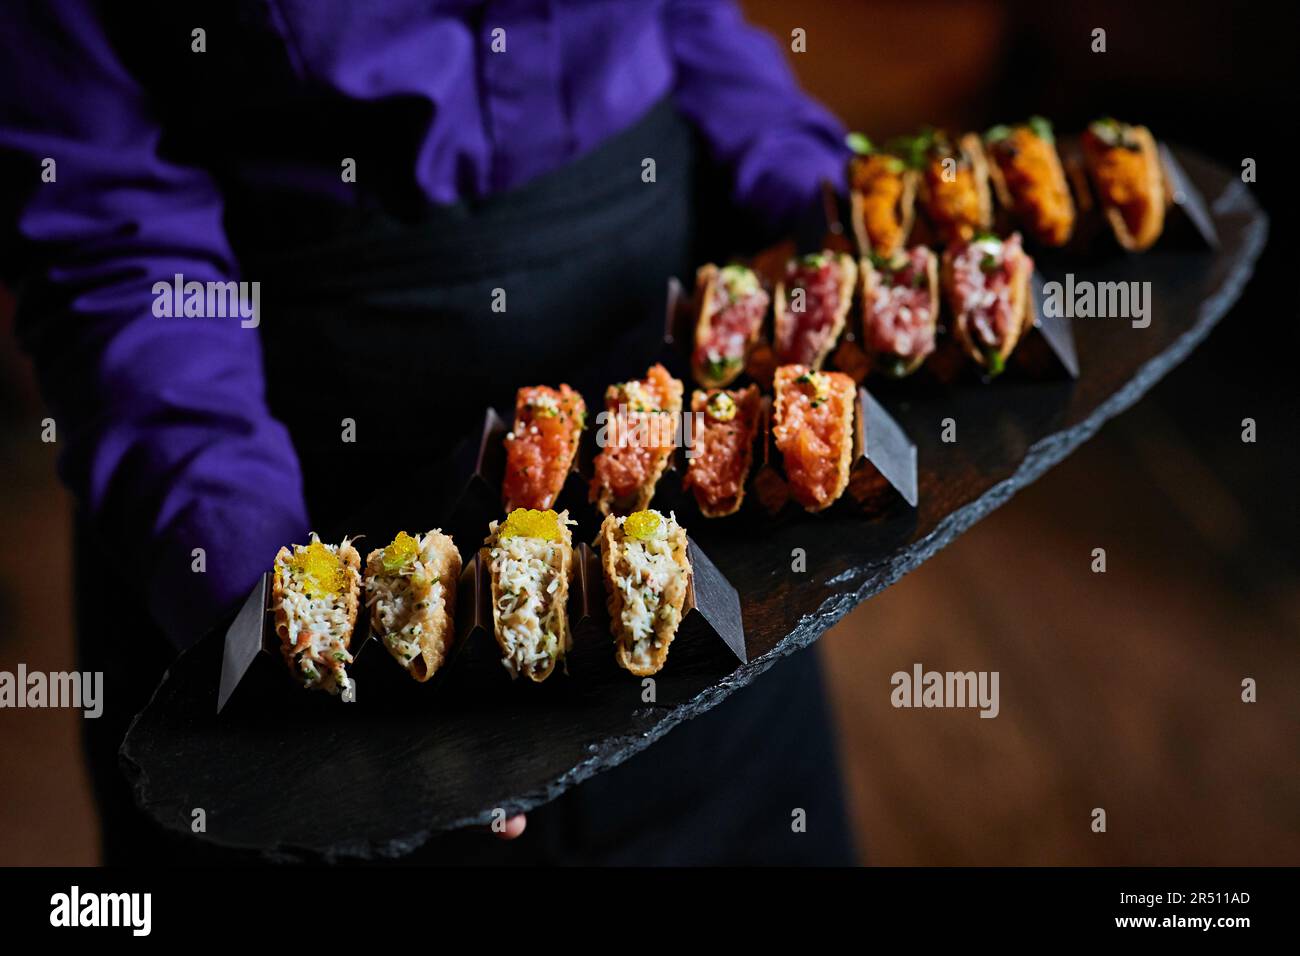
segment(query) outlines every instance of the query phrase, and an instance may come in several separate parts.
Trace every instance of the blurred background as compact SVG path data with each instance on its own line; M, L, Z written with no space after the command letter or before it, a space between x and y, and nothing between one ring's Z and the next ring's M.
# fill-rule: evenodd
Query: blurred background
M880 864L1294 864L1300 861L1300 553L1296 545L1300 402L1296 385L1295 240L1280 210L1295 181L1284 132L1296 116L1293 9L1220 3L1058 3L811 0L744 0L748 15L787 43L793 28L807 31L807 52L788 56L807 89L872 139L910 131L922 123L977 129L1039 111L1070 132L1102 113L1148 124L1161 139L1193 146L1237 170L1246 156L1258 160L1256 195L1273 216L1269 245L1241 301L1189 360L1074 455L890 590L863 605L817 644L829 677L859 851L865 862ZM44 414L29 364L13 342L11 296L0 286L0 513L10 547L0 551L0 669L72 670L70 499L54 478L54 446L36 441ZM96 863L98 853L94 808L79 751L80 716L69 710L0 710L0 865ZM962 710L894 710L889 704L889 675L920 660L930 670L999 670L1004 705L996 721ZM1093 547L1107 549L1107 574L1088 573ZM1258 681L1258 704L1239 701L1244 677ZM1105 835L1088 828L1094 806L1108 811ZM1240 441L1245 416L1259 423L1256 444ZM1107 53L1089 52L1094 28L1107 32Z

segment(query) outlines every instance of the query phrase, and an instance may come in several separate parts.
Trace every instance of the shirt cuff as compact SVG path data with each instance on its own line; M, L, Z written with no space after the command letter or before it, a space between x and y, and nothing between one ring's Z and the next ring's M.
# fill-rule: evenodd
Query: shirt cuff
M185 649L236 612L263 573L271 569L278 549L291 542L306 540L309 524L303 507L267 507L255 504L237 507L215 503L196 503L192 511L175 524L157 550L148 591L150 612L177 650Z

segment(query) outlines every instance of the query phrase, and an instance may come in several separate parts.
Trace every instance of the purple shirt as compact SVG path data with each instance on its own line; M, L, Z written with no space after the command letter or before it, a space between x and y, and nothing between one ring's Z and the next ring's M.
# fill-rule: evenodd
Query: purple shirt
M193 320L155 318L153 286L178 274L199 283L237 278L238 265L223 230L221 181L237 180L346 201L357 192L339 175L346 149L294 147L294 137L239 139L239 109L197 118L229 129L219 172L164 150L164 103L186 102L186 82L127 68L122 41L192 57L195 71L232 53L213 46L253 36L239 68L270 77L264 95L288 117L374 114L381 126L385 101L423 104L427 120L413 137L383 144L385 171L437 204L501 192L563 165L633 123L665 95L699 128L711 153L734 173L734 202L778 224L812 203L821 179L842 182L846 153L840 124L797 89L777 41L745 24L734 3L709 0L459 3L422 0L273 0L230 4L256 10L251 34L213 31L200 54L185 16L170 10L167 22L114 31L125 4L72 0L9 0L0 21L0 165L9 195L0 200L0 269L19 286L23 334L57 424L61 474L123 564L146 588L151 611L175 642L188 643L247 592L282 544L304 540L309 526L298 463L285 428L267 412L258 338L233 318ZM195 573L201 547L206 572Z

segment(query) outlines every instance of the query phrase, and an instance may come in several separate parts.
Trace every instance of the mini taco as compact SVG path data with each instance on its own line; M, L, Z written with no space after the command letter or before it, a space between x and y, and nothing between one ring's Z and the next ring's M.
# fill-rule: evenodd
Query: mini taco
M1162 167L1154 138L1146 127L1129 125L1110 118L1105 118L1091 123L1081 140L1085 168L1099 202L1120 245L1128 251L1142 251L1153 245L1163 230L1167 199Z
M954 142L942 131L927 130L909 142L911 161L920 165L920 204L941 243L970 240L978 231L989 229L992 223L992 201L986 160L977 135L970 132Z
M743 371L749 350L759 338L770 299L757 274L747 267L734 264L720 268L708 263L697 271L696 300L699 304L692 358L692 371L697 382L706 387L726 387Z
M848 484L853 444L853 420L856 390L853 380L843 373L816 371L797 365L779 367L776 372L773 435L776 447L780 451L791 496L810 512L823 511L840 497Z
M453 642L456 591L462 564L460 555L451 537L436 529L422 535L410 536L403 530L385 547L371 551L366 560L364 580L372 632L416 681L424 682L434 675L444 662Z
M600 529L599 544L611 630L615 643L616 663L638 677L654 675L663 667L682 617L691 571L687 550L687 534L670 513L667 517L655 510L641 510L624 517L609 515Z
M605 398L606 418L600 434L602 450L595 458L590 498L603 514L627 512L644 509L649 505L660 477L670 462L677 444L677 428L682 406L683 386L680 380L673 378L662 365L656 364L649 369L645 379L629 381L608 387Z
M1044 118L1036 116L1020 124L995 126L984 134L984 144L988 159L989 174L1000 204L1012 213L1034 240L1046 246L1059 247L1068 242L1073 232L1076 215L1068 181L1056 146L1051 124Z
M778 364L801 364L818 370L830 353L843 330L857 279L857 266L849 255L828 250L789 260L783 280L777 283L775 294L775 351Z
M906 242L915 219L915 203L919 177L917 171L908 167L904 159L892 152L888 143L884 149L876 147L862 134L849 134L848 144L856 154L850 159L849 177L852 226L862 255L874 254L887 257L902 249Z
M513 427L505 438L506 466L503 487L504 505L507 513L518 508L545 510L554 505L562 490L573 465L586 419L586 407L582 396L564 383L558 390L545 385L518 389Z
M890 257L868 256L862 261L863 325L862 347L871 360L872 368L890 377L901 378L914 373L934 350L939 308L938 260L934 253L923 244Z
M489 572L495 637L502 653L502 662L513 679L523 674L536 683L545 680L572 647L567 612L569 586L573 570L572 532L567 512L516 509L502 522L493 521L485 544Z
M275 631L280 640L282 653L292 676L306 688L323 690L331 694L349 691L353 683L345 668L353 661L349 648L358 613L360 582L360 555L346 536L338 546L323 544L313 532L309 544L282 547L276 557L273 570L272 597Z
M969 242L955 244L946 250L943 257L942 284L951 309L954 336L965 352L991 375L1000 374L1008 358L1022 337L1033 325L1035 320L1031 298L1031 280L1034 262L1023 250L1019 232L1005 239L990 235L981 236Z
M719 517L735 513L743 502L746 481L752 464L754 439L759 423L762 400L756 385L738 390L693 391L691 409L701 424L694 433L692 454L688 455L688 465L682 488L692 491L701 513L708 517Z

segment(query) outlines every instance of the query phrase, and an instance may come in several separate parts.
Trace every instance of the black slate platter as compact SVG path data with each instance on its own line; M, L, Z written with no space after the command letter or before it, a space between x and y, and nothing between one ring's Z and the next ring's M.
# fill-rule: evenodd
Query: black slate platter
M763 673L780 657L808 645L850 609L912 570L1091 436L1104 422L1128 407L1198 344L1238 296L1266 239L1268 219L1236 176L1180 151L1188 179L1203 195L1221 244L1214 251L1174 228L1148 253L1129 257L1108 243L1073 258L1037 257L1045 280L1150 281L1151 324L1137 329L1127 318L1074 318L1080 378L1022 373L1013 368L989 385L964 376L945 384L930 378L869 388L918 446L919 508L898 504L873 517L840 505L816 516L788 507L772 518L751 502L734 518L710 522L679 509L692 536L741 595L748 662L743 665L718 641L679 639L656 683L655 703L644 703L642 682L615 667L606 637L593 633L579 640L568 670L541 685L509 682L489 646L468 647L422 707L365 707L367 686L359 681L357 704L315 697L286 684L272 705L215 716L222 638L215 634L179 658L127 735L120 754L141 806L166 828L188 835L194 807L206 810L208 842L279 858L360 859L402 855L440 831L490 822L495 810L525 811L646 748L680 722L704 712ZM942 442L943 422L954 419L957 442ZM807 570L792 570L802 553Z

